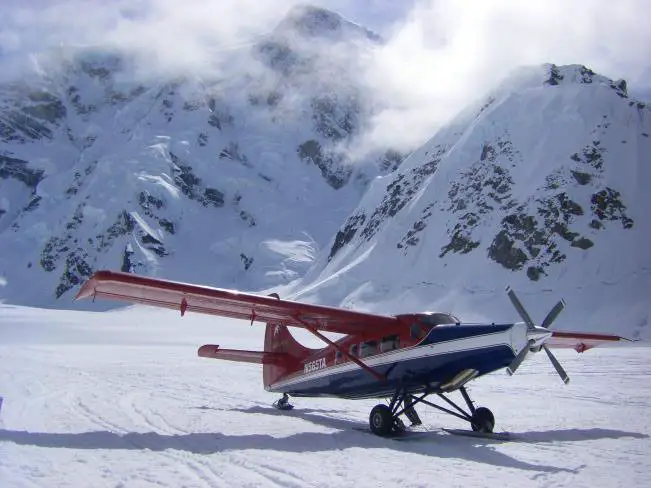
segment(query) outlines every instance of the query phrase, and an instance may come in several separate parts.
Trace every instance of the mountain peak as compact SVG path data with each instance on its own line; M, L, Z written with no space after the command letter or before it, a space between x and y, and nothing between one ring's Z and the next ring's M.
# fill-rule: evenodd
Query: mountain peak
M525 66L517 68L504 77L497 87L490 91L488 99L495 100L513 93L544 87L552 89L562 88L567 89L578 85L584 88L597 88L605 86L613 90L618 97L628 99L627 82L622 79L615 80L596 73L587 66L579 64L559 65L547 63L546 64Z
M369 30L344 18L338 13L319 7L307 4L298 4L291 8L287 14L275 29L274 34L281 34L294 33L303 37L314 38L324 38L336 41L351 38L365 38L374 42L381 42L380 36Z
M575 64L559 66L552 64L546 64L545 67L548 76L544 83L552 86L556 85L576 83L581 84L604 83L609 85L614 89L618 90L620 96L625 98L628 96L627 91L627 85L625 80L620 80L614 81L604 76L597 74L591 69L583 65Z

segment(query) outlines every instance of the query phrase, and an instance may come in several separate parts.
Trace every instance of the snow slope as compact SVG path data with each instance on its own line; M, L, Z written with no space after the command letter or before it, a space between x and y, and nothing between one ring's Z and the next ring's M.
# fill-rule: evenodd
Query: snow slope
M500 372L471 384L472 398L495 411L498 431L512 433L512 441L497 441L445 435L441 427L465 428L464 422L424 409L419 410L429 433L408 441L383 439L355 429L364 428L374 401L343 401L332 399L297 399L293 412L281 413L269 407L275 396L264 392L258 366L198 359L195 348L205 342L256 349L262 345L263 329L240 321L230 321L190 314L182 319L175 313L137 307L105 313L46 310L0 305L0 393L4 398L0 429L0 487L246 487L294 487L550 486L586 487L645 486L651 474L649 429L651 356L647 347L598 349L579 355L570 350L557 352L573 381L564 387L544 357L535 355L511 378Z
M507 284L519 291L539 321L559 298L565 298L569 307L559 319L558 327L579 330L598 330L650 338L651 304L651 222L647 215L651 202L651 106L628 97L625 82L609 80L580 65L562 66L547 65L519 70L475 106L471 106L421 148L411 154L394 173L376 179L356 210L349 216L318 261L297 288L296 298L396 313L417 309L450 310L465 320L516 320L503 294Z

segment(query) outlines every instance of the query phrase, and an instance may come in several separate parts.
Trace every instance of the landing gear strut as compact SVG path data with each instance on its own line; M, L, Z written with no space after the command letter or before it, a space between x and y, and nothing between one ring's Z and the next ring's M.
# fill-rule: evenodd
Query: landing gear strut
M389 405L381 404L375 406L372 410L369 417L370 430L377 435L385 437L399 434L405 431L405 427L399 416L403 414L412 421L412 425L420 425L420 419L414 408L415 405L421 403L429 406L469 422L473 431L484 433L492 433L495 425L495 420L491 411L484 407L475 408L465 387L458 388L467 405L469 412L467 412L447 397L445 393L435 393L450 406L454 408L454 410L429 402L425 399L433 392L425 392L418 396L407 393L403 390L398 390L393 396Z
M274 407L280 410L290 410L294 408L294 406L289 403L289 396L287 393L283 393L283 397L279 399L273 403L273 407Z

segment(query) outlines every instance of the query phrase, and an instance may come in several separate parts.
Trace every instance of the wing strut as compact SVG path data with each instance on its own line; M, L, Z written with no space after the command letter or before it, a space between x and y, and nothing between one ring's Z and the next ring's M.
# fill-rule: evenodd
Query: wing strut
M327 344L332 346L339 351L345 356L366 371L375 377L379 382L386 382L386 377L374 369L365 364L358 358L350 354L345 350L322 334L308 322L302 319L298 315L294 315L293 319L302 324L307 330Z

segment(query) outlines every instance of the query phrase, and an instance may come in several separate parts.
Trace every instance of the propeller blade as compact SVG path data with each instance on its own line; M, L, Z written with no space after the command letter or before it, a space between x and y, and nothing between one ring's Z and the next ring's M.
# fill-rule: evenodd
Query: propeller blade
M548 328L550 326L565 307L565 303L564 300L560 300L550 311L547 315L543 321L541 325L544 328Z
M512 376L520 366L529 351L529 344L527 344L518 354L511 363L507 366L506 370L509 376Z
M570 379L569 377L556 358L545 344L541 347L543 347L554 367L564 383L567 384L569 383Z
M527 325L529 329L533 329L535 326L531 318L519 300L513 289L512 290L509 285L506 290L509 297L513 305L523 320Z

